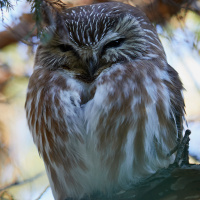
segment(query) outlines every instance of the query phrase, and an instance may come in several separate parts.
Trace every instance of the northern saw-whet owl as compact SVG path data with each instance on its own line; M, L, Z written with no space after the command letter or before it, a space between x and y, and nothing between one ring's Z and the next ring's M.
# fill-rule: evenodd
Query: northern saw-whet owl
M29 127L38 150L44 161L51 188L55 199L62 200L69 198L77 200L99 191L110 196L113 192L126 189L151 175L161 168L167 167L174 161L175 155L167 156L171 150L175 148L182 134L184 111L184 101L182 95L182 85L177 72L166 62L166 56L155 29L142 11L135 7L117 2L109 2L66 9L63 15L65 22L65 29L60 32L59 27L49 30L53 37L46 43L41 43L38 47L35 59L34 72L30 78L25 106Z

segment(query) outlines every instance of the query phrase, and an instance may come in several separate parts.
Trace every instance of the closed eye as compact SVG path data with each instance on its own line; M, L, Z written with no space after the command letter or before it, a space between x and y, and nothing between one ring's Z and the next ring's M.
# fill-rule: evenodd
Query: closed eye
M71 51L75 56L79 58L80 57L77 51L70 45L64 44L60 44L59 46L58 44L58 49L59 47L60 51L65 52Z
M112 41L108 43L103 47L103 51L104 51L110 48L115 48L120 46L124 43L125 39L126 38L119 38L119 39Z
M65 44L61 44L59 46L58 44L58 48L63 52L72 51L74 51L74 48L70 45Z

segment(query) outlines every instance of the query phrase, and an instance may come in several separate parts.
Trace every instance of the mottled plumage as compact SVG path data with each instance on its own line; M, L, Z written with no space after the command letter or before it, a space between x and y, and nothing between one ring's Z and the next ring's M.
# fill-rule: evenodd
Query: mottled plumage
M67 9L62 15L65 19L65 29L61 31L59 27L49 30L54 37L45 44L40 44L36 54L34 71L30 79L27 93L26 108L28 123L35 143L44 161L55 200L63 200L67 198L81 199L96 192L100 192L110 195L114 192L127 188L154 173L159 169L167 166L174 161L175 155L166 156L174 148L181 137L184 112L184 102L181 92L183 88L177 72L167 63L165 53L155 30L145 15L137 8L121 3L111 2Z

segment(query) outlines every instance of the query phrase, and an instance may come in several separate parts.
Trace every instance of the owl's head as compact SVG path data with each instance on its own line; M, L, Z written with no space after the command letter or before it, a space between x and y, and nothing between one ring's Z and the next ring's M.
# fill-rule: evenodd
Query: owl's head
M73 74L78 78L83 80L93 80L101 71L110 67L115 63L122 63L133 62L136 60L152 59L159 57L165 58L165 54L159 39L155 30L143 12L136 8L129 5L117 2L111 2L107 3L103 3L77 7L68 9L62 14L65 21L65 29L61 31L58 25L56 29L49 29L49 30L53 36L47 43L39 45L36 56L35 65L39 65L49 70L58 70Z

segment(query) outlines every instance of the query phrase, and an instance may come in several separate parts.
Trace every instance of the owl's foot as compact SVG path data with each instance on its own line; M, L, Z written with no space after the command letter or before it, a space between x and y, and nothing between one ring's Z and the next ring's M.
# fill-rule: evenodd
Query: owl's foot
M175 161L174 163L175 165L179 165L180 163L181 160L181 165L188 164L189 164L189 158L188 154L189 144L190 139L189 136L191 133L191 132L188 128L185 132L185 134L179 146L178 147L178 148Z

